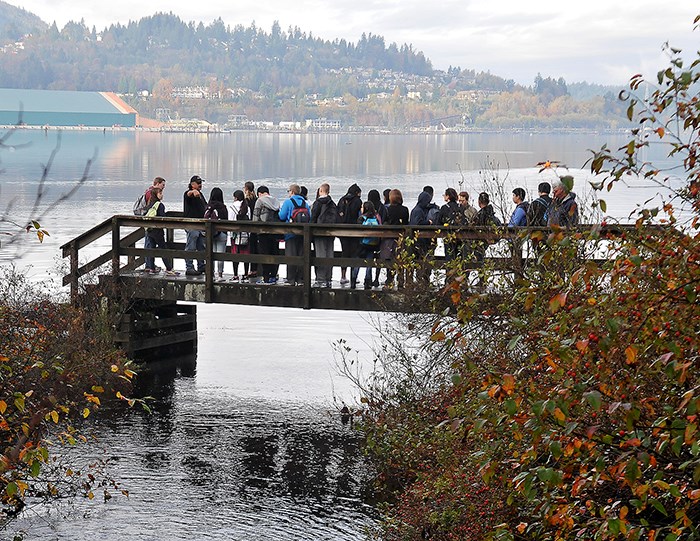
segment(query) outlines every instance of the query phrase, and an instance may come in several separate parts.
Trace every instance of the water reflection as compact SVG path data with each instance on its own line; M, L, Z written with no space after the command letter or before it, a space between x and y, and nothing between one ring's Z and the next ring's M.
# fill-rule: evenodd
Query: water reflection
M119 458L111 472L131 493L130 498L117 497L104 504L78 504L80 511L90 510L78 524L68 517L46 523L40 520L30 524L28 539L93 539L97 531L100 539L138 539L161 540L204 538L218 540L286 540L313 539L356 540L362 538L362 529L373 522L373 513L369 503L369 482L357 435L322 407L292 402L273 402L262 399L220 396L199 392L197 378L184 376L180 365L177 369L160 367L143 373L138 388L139 392L154 398L152 415L137 409L111 413L94 426L100 446Z

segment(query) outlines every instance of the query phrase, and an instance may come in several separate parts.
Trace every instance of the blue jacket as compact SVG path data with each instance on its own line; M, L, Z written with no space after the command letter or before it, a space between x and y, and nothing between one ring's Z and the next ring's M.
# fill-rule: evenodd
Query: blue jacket
M292 196L283 202L280 208L279 213L279 217L282 222L290 222L294 208L294 204L292 202L293 198L299 206L304 206L309 209L309 215L311 214L309 205L307 201L300 195L297 194ZM285 234L285 240L287 240L295 237L295 234Z
M511 216L510 220L508 224L509 227L520 226L527 226L527 212L528 206L526 202L521 202L523 203L518 204Z

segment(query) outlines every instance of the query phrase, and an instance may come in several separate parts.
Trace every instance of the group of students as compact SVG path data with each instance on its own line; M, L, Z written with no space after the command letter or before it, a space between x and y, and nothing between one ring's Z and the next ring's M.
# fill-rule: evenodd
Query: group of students
M336 203L331 196L329 183L320 184L313 202L309 205L307 188L295 184L289 185L286 199L281 203L271 195L267 186L261 185L256 189L250 180L233 192L230 204L225 204L223 191L218 187L212 188L208 202L202 191L203 178L193 175L183 195L183 214L185 218L220 220L334 224L438 226L501 226L486 191L478 195L478 209L470 205L468 192L447 188L443 195L444 204L440 206L433 202L434 190L430 185L424 187L411 211L404 205L402 192L397 189L385 189L382 196L377 189L371 189L363 202L361 188L354 183ZM525 190L520 188L513 189L513 200L516 205L508 226L578 225L578 211L574 195L561 181L552 187L546 182L538 186L539 197L529 204L525 201ZM256 233L243 231L228 233L220 230L212 240L213 251L240 254L278 255L280 237L276 234ZM382 239L369 234L365 237L340 237L342 257L391 260L396 256L397 240L390 238ZM288 264L286 281L278 281L278 264L264 263L260 265L234 262L232 282L262 281L267 284L284 284L299 285L303 282L302 267ZM162 201L165 179L157 177L140 200L145 212L134 213L149 216L165 216L165 207ZM335 237L318 234L313 239L316 258L333 258ZM285 256L303 256L303 236L288 233L284 236ZM163 228L151 227L146 229L145 248L167 248ZM186 251L203 252L205 247L204 231L187 229ZM315 265L316 287L331 287L333 265ZM341 267L340 284L357 288L360 267ZM380 268L366 267L363 286L367 289L380 286ZM445 257L449 260L464 254L464 243L445 240ZM205 260L185 259L186 275L195 276L204 274ZM434 247L431 239L415 239L413 249L419 258L427 256ZM146 273L160 273L153 257L146 257ZM384 286L394 288L394 272L388 266ZM224 261L217 261L216 278L223 281ZM167 274L176 274L171 259L163 258ZM471 252L483 261L485 248L472 247ZM398 286L403 287L406 275L397 277Z

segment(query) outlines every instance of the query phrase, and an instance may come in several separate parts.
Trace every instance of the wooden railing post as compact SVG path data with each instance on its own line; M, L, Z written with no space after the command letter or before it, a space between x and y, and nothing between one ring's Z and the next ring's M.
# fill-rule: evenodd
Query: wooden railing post
M119 254L120 248L120 226L118 217L114 216L112 219L112 274L115 284L120 270L120 258Z
M213 220L206 220L205 223L205 286L205 303L211 303L213 299L213 279L214 275L213 244L213 237L215 230Z
M79 251L76 243L72 242L70 246L70 295L71 303L74 307L77 305L79 289L79 278L78 274L79 262Z
M302 251L304 260L303 267L303 308L306 309L310 309L311 303L311 253L311 243L312 237L311 232L311 228L309 224L304 224L303 233L303 247Z

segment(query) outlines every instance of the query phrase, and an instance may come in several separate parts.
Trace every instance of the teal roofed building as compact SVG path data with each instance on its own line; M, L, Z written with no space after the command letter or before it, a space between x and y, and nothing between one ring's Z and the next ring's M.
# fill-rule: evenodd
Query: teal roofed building
M94 127L110 127L114 126L135 127L138 123L138 113L113 93L103 92L69 91L14 89L0 89L0 125L13 126L19 124L29 126L73 127L83 126Z

